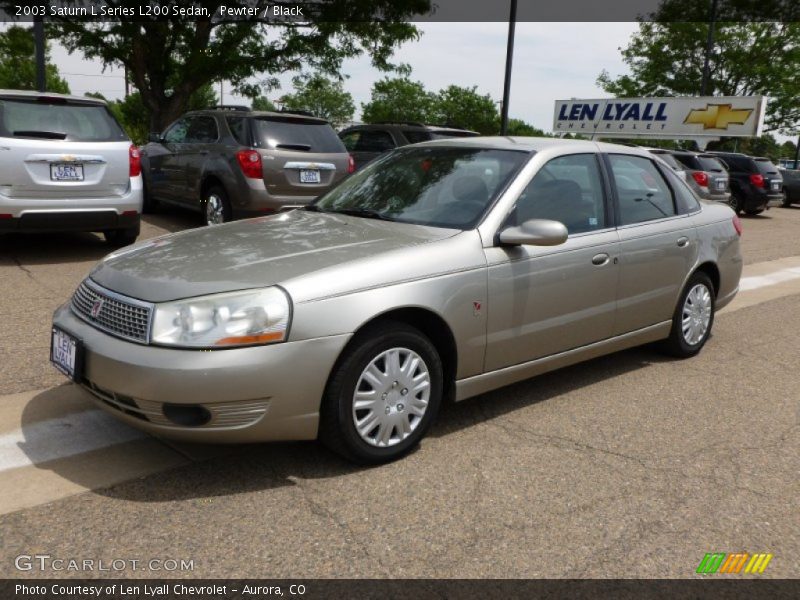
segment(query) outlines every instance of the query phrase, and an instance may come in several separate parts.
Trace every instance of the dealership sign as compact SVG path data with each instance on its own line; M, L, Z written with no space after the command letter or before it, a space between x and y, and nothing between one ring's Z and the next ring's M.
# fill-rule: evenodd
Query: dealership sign
M553 130L557 133L577 133L602 137L623 137L628 138L643 137L686 138L736 136L748 137L761 135L767 98L760 96L741 97L689 97L615 98L590 100L578 99L556 101L555 105Z

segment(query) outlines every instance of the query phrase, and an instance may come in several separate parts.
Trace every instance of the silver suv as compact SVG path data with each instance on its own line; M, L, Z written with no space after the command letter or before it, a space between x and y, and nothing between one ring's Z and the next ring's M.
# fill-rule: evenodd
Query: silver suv
M142 198L139 152L110 112L105 102L94 98L24 91L0 90L0 232L63 231L102 231L111 245L126 245L134 242L139 233Z
M145 211L153 209L161 202L201 211L208 226L235 219L258 216L304 206L329 189L354 170L352 159L328 122L306 114L282 112L255 112L246 107L224 107L188 112L160 134L151 134L150 141L142 150L142 159L145 188Z

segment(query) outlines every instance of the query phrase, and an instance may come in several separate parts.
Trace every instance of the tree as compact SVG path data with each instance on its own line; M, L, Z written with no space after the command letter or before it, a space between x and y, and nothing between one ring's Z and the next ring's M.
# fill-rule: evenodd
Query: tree
M100 59L105 65L124 65L141 96L143 104L150 116L150 129L159 130L186 110L193 92L212 82L222 80L231 82L238 93L254 99L262 87L274 87L276 74L306 68L337 75L343 60L368 52L374 66L388 71L394 66L389 62L394 50L401 43L419 37L416 27L406 21L413 15L430 11L430 0L320 0L302 5L305 20L271 18L269 22L223 14L220 7L231 5L223 0L204 0L190 4L176 0L162 0L160 7L169 11L188 7L207 9L208 13L194 20L183 16L158 17L148 20L138 16L123 16L112 22L59 18L49 26L69 52L80 50L86 57ZM272 0L254 0L247 4L261 11L283 4ZM142 4L132 0L108 0L104 4L113 9ZM255 76L267 76L259 85L251 81Z
M318 73L301 75L293 78L294 93L285 95L281 99L284 108L290 110L306 110L319 117L325 118L337 128L352 119L355 108L352 95L345 91L341 80L331 80Z
M547 137L551 137L541 130L522 120L514 118L509 118L507 132L508 136L524 136ZM495 131L499 131L500 127L499 120L496 124Z
M477 131L483 134L496 134L499 128L497 106L489 95L481 95L477 93L477 85L470 88L451 85L440 91L435 101L434 120L438 124Z
M370 102L362 105L362 120L368 124L383 121L412 121L424 123L430 122L433 116L434 104L436 100L435 95L425 90L424 85L420 82L412 81L406 77L399 78L385 78L375 83L372 88Z
M720 22L716 24L715 45L710 58L710 76L707 91L708 95L765 95L770 97L765 124L765 131L787 131L800 121L800 105L796 100L800 92L800 81L796 73L800 58L800 22L741 22ZM614 78L604 69L597 81L604 90L619 97L695 95L700 93L708 26L705 22L659 22L649 21L639 23L639 31L621 53L632 73ZM669 14L691 15L697 9L694 0L665 0L661 10Z
M258 96L254 98L253 97L251 105L253 110L260 111L276 111L277 109L273 103L269 99L264 96Z
M29 90L36 90L36 71L34 38L32 29L13 25L0 35L0 88L6 89ZM47 64L49 57L49 44L47 44L45 55L46 64L45 71L45 84L48 91L60 93L69 93L70 89L66 81L60 77L56 66L52 64Z

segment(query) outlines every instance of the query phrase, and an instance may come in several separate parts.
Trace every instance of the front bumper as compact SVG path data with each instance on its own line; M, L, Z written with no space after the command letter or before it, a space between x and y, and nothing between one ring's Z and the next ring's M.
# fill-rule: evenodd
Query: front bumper
M80 384L102 408L133 426L158 436L194 442L233 443L316 439L320 404L328 377L339 355L350 338L349 334L256 347L206 351L174 349L136 344L103 333L75 316L67 303L55 311L53 323L81 340L85 349L83 375ZM181 425L170 420L170 407L188 407L201 406L210 416L210 421L201 425Z

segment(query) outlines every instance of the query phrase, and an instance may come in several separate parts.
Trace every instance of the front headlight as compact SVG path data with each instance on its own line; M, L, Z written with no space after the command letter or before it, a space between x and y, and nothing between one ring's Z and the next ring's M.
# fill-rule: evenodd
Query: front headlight
M276 286L264 289L218 294L165 303L156 304L153 318L151 341L155 344L196 348L216 348L236 346L258 345L284 341L287 336L290 318L290 302L286 293Z

